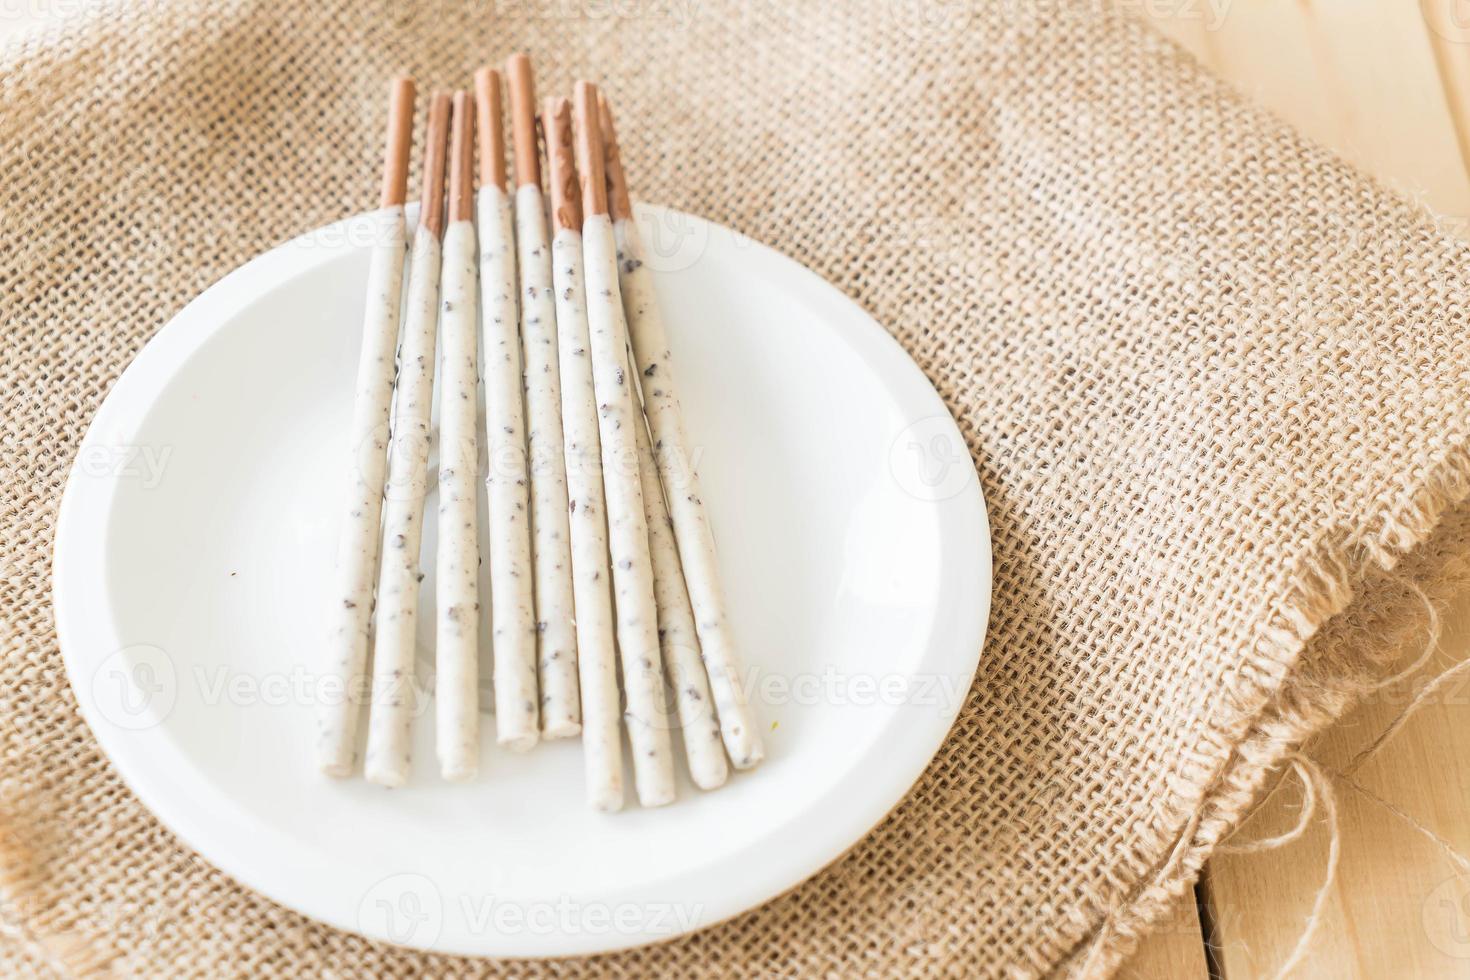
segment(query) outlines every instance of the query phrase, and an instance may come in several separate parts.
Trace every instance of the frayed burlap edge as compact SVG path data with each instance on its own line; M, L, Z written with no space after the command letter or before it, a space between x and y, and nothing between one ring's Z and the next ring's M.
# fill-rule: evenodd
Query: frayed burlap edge
M1277 783L1274 778L1294 753L1369 694L1411 646L1424 597L1441 604L1470 585L1470 565L1463 560L1435 563L1406 577L1412 591L1396 602L1380 626L1379 641L1336 642L1331 650L1313 650L1313 642L1334 619L1350 615L1371 581L1388 577L1428 544L1450 513L1470 499L1470 447L1458 447L1407 501L1376 518L1377 527L1362 535L1333 535L1293 565L1283 597L1242 666L1230 695L1239 705L1260 704L1253 713L1242 714L1236 725L1237 743L1220 742L1223 765L1201 780L1202 794L1176 794L1168 805L1186 818L1165 859L1142 872L1137 885L1122 903L1104 911L1102 921L1088 931L1059 964L1058 973L1081 978L1111 976L1192 889L1214 849L1248 819ZM1320 659L1353 669L1336 672L1330 685L1309 677L1302 664L1315 653Z

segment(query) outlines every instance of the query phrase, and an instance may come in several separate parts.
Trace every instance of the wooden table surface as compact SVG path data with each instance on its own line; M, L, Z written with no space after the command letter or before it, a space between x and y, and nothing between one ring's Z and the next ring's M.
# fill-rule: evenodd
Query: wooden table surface
M1311 136L1438 213L1456 235L1470 233L1470 0L1172 0L1114 0L1146 17L1219 74ZM1470 868L1462 863L1470 848L1470 675L1446 686L1349 781L1338 775L1347 761L1386 727L1430 677L1470 655L1469 598L1446 611L1439 651L1418 674L1376 696L1308 745L1307 755L1321 764L1335 791L1340 842L1338 871L1295 977L1470 977ZM1120 974L1138 980L1194 980L1215 975L1234 980L1276 976L1302 935L1327 870L1329 831L1320 807L1304 837L1265 853L1216 856L1195 895L1165 928L1147 940ZM1300 779L1287 776L1237 836L1255 840L1282 833L1297 825L1303 798ZM1213 947L1206 957L1204 921Z
M1319 141L1438 212L1457 234L1470 233L1470 0L1112 0L1148 19L1218 73ZM1470 977L1470 872L1457 865L1454 855L1470 855L1470 688L1469 677L1442 690L1349 784L1335 778L1341 854L1337 875L1299 977ZM1121 975L1136 980L1205 980L1213 975L1235 980L1275 976L1301 935L1326 872L1329 836L1320 811L1303 837L1270 853L1218 856L1207 869L1195 902L1186 902L1123 968ZM1388 724L1415 689L1413 679L1348 716L1310 746L1308 754L1332 771ZM1279 833L1296 823L1303 797L1299 780L1287 778L1240 833L1248 839ZM1440 652L1421 674L1421 679L1470 655L1469 600L1447 613ZM35 0L0 12L0 41L43 20L62 0Z

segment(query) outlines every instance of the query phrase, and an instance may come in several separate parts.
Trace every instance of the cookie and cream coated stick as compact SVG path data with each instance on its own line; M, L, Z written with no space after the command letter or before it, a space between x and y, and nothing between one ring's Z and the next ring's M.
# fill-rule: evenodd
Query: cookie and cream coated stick
M753 768L765 756L760 734L744 695L741 666L720 581L714 538L703 504L691 446L684 426L669 348L639 232L632 218L632 209L609 108L605 100L598 106L604 133L610 206L619 253L618 266L630 337L644 396L644 406L655 445L660 477L665 488L683 570L725 747L736 768Z
M726 783L729 769L701 652L671 521L668 515L645 422L640 416L634 424L638 443L640 480L652 562L661 651L667 680L674 693L674 702L691 777L698 787L710 791Z
M453 781L467 780L477 773L479 742L478 667L479 606L478 595L478 395L476 241L473 219L473 104L468 93L459 90L453 97L449 161L449 221L444 233L439 372L439 496L437 557L436 692L436 750L443 778Z
M385 163L379 209L371 215L374 235L350 437L350 484L341 525L329 621L326 673L333 689L319 706L317 764L326 775L344 778L355 768L360 704L367 687L366 665L380 540L379 529L387 465L388 425L392 400L395 348L399 330L402 282L407 238L404 210L416 88L411 78L399 77L391 82Z
M633 755L635 783L640 802L647 807L671 802L675 795L669 722L665 708L651 560L638 471L636 424L641 424L626 355L627 335L618 283L616 248L608 210L596 90L589 82L576 83L577 161L582 191L585 282L594 383L597 398L618 639L626 700L625 720Z
M541 180L532 69L527 55L517 54L508 59L506 71L514 139L516 189L514 206L520 284L521 333L530 470L532 546L542 734L549 739L574 735L581 730L575 636L567 486L564 468L556 315L552 291L551 250Z
M420 573L419 562L427 479L442 236L444 228L443 197L451 101L446 93L434 95L429 107L419 219L410 260L407 307L400 344L393 410L377 604L373 675L365 771L368 781L393 788L406 782L410 770L411 727L415 709L415 641Z
M488 551L497 742L520 752L533 747L539 739L536 646L527 467L522 400L521 348L517 324L516 265L511 203L506 188L500 71L486 67L475 73L480 147L480 186L477 197L481 304L481 338L488 459Z
M623 805L621 724L608 552L597 404L592 372L583 268L580 201L573 155L571 104L566 98L547 98L543 107L543 130L546 142L553 232L552 249L572 565L581 699L583 755L588 802L596 809L613 812Z

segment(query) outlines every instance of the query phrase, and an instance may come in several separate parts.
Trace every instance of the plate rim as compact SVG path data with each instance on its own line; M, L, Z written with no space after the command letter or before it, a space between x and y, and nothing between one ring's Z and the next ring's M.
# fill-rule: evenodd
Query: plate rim
M256 297L293 279L305 276L368 239L352 232L373 219L371 210L300 234L246 261L192 299L146 342L122 372L91 419L70 466L59 509L53 546L52 601L58 643L68 680L82 716L106 759L128 788L180 842L245 887L306 917L375 941L433 953L482 957L551 958L599 954L665 942L707 930L791 892L851 852L906 798L940 752L972 687L982 658L994 585L992 545L987 509L977 472L962 490L946 499L945 530L952 521L973 540L956 546L953 535L940 541L940 582L947 591L968 570L980 587L966 603L938 604L918 671L941 645L974 650L964 661L962 693L944 709L914 716L909 732L925 735L902 758L901 775L881 778L883 803L854 809L836 834L829 828L822 847L806 846L807 859L784 864L793 870L764 871L723 877L725 897L707 920L673 934L632 931L561 943L534 936L513 936L507 949L445 942L441 931L426 944L398 943L393 937L365 932L358 922L259 881L248 858L232 852L217 832L198 823L169 792L159 791L135 739L125 739L98 713L84 671L98 663L78 652L78 635L102 628L121 649L105 588L92 599L107 606L107 614L74 619L71 602L89 570L102 582L100 545L92 545L94 570L86 568L86 538L75 541L75 527L107 526L118 479L77 478L87 452L123 423L142 424L163 384ZM774 278L818 303L819 312L837 310L842 328L859 323L852 334L838 332L900 403L928 401L932 411L909 421L938 417L962 446L958 425L931 383L900 344L860 304L819 275L783 253L720 224L670 208L639 203L639 219L672 219L707 225L710 238L725 236ZM771 838L790 837L801 821L791 820L772 831ZM739 852L701 871L712 876L741 857ZM818 810L847 785L840 782L811 805ZM942 639L947 633L973 638L966 642ZM497 938L495 931L484 931L475 939Z

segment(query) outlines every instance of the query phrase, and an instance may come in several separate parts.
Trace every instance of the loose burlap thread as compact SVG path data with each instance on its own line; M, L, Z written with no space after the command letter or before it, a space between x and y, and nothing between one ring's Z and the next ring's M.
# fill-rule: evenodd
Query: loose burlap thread
M1463 249L1423 214L1244 102L1147 29L1084 0L970 5L900 0L845 10L814 3L629 0L625 3L332 0L295 4L156 2L83 10L60 29L7 50L0 69L4 318L3 662L0 666L0 812L7 966L14 970L151 975L974 975L1108 972L1164 913L1295 747L1371 684L1420 609L1415 588L1442 594L1468 536L1462 516L1436 527L1467 490L1470 378ZM444 959L381 945L308 921L237 885L179 844L121 785L78 716L56 649L48 569L59 494L80 438L106 391L151 334L205 286L274 243L372 205L387 76L407 69L426 86L464 84L473 68L518 48L534 56L547 92L590 74L616 98L629 168L641 196L713 218L792 255L857 299L904 345L947 401L978 463L995 537L994 611L980 673L949 739L910 796L849 855L794 892L728 923L661 946L590 959L513 964Z

